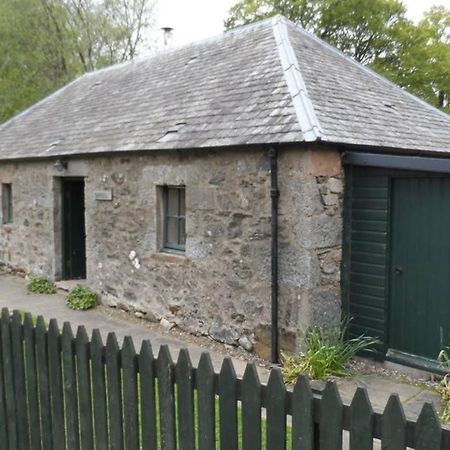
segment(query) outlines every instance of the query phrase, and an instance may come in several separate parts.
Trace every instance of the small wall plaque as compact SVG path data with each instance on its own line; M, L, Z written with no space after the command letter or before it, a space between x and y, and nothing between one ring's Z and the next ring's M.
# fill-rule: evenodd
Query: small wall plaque
M94 191L94 199L98 201L111 201L112 199L112 190L105 190L103 191Z

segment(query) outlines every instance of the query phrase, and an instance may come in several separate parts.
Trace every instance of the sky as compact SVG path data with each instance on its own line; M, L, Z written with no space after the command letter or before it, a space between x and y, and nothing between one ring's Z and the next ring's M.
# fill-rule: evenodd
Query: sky
M210 37L219 34L223 31L223 21L232 5L237 2L235 0L159 0L156 23L157 30L163 27L170 27L174 28L172 41L173 46L182 45L194 41ZM419 19L424 11L435 5L443 5L450 9L450 0L402 0L407 8L409 18L415 21Z

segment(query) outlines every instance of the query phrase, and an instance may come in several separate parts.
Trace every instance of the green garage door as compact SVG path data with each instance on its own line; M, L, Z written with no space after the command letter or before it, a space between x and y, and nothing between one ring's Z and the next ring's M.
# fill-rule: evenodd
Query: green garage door
M391 182L391 233L390 244L391 250L390 263L389 347L403 352L435 359L442 348L449 343L450 315L450 178L422 177L420 178L393 178Z

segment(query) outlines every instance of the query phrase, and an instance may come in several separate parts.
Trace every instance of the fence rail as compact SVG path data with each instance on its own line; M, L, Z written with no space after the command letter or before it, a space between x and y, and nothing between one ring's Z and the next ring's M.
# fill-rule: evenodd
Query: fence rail
M383 412L373 411L366 391L359 387L350 405L342 403L336 384L329 382L320 396L313 393L307 379L301 376L292 390L287 390L279 370L272 370L267 385L260 383L255 366L249 363L241 380L237 378L231 360L225 357L220 373L215 373L208 353L202 354L197 368L192 367L188 351L182 350L175 365L166 346L160 348L158 356L154 356L150 342L144 341L138 354L130 337L125 338L121 349L114 333L109 333L105 346L97 329L90 340L84 327L79 327L74 337L70 324L65 323L61 331L54 319L47 326L41 316L34 325L31 315L26 314L24 318L15 310L12 315L3 308L0 321L0 448L10 450L99 450L178 449L267 450L338 450L342 448L344 430L349 432L348 449L355 450L373 449L374 439L380 439L384 450L398 450L407 447L422 450L450 449L450 429L441 426L432 405L425 404L417 421L406 420L398 395L391 396Z

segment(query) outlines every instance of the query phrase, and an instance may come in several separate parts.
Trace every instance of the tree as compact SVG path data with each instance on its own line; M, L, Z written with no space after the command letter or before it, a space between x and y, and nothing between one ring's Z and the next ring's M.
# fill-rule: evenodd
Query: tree
M427 12L417 26L407 22L393 31L393 40L395 44L390 51L376 58L372 65L374 69L401 86L414 93L434 105L450 112L450 11L442 7L433 7Z
M155 0L1 0L0 5L0 123L48 94L82 73L133 58L136 54L143 41L143 31L151 26L152 12Z
M374 57L386 51L390 47L391 36L390 29L397 24L405 21L405 8L399 0L239 0L239 2L231 8L229 16L225 21L226 28L230 28L277 14L282 14L336 47L359 62L366 63L372 61Z

